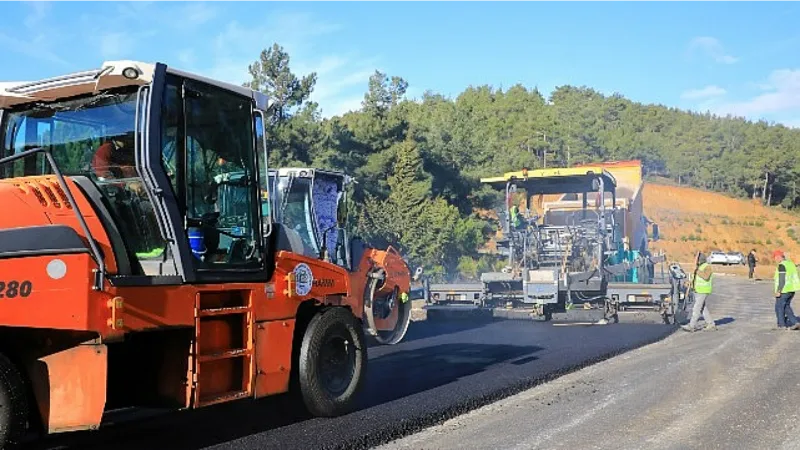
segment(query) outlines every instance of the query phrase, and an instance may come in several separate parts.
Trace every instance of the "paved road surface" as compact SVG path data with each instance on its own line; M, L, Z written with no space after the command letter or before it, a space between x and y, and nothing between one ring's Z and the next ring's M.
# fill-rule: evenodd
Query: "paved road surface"
M774 314L770 283L717 277L717 293L709 305L721 328L717 332L676 333L664 340L570 374L379 448L383 450L412 449L712 449L800 449L800 407L797 400L800 389L800 331L774 331Z
M388 442L553 378L565 372L662 338L675 330L665 325L625 324L602 326L555 327L541 322L499 320L494 322L413 322L406 341L394 347L371 347L367 383L361 410L343 417L332 419L308 419L296 406L296 401L287 396L235 405L222 405L202 410L168 415L133 423L119 425L95 432L51 438L34 448L105 449L265 449L364 448Z

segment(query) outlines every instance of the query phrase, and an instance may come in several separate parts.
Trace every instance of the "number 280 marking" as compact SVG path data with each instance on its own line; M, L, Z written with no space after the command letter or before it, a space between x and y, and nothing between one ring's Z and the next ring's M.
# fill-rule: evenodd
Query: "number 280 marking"
M22 297L24 298L30 296L32 292L32 283L26 280L21 282L14 280L6 282L0 280L0 298L6 298L10 299L18 297Z

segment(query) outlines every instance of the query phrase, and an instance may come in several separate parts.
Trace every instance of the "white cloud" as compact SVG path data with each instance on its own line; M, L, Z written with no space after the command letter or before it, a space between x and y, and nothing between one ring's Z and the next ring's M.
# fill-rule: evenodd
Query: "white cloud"
M709 85L699 89L693 89L682 92L680 98L688 100L693 100L709 98L714 97L718 97L726 94L726 90L718 86L714 85Z
M800 69L783 69L774 71L768 76L768 81L763 85L767 92L756 96L748 100L737 102L732 102L719 105L714 109L717 114L730 114L748 117L769 115L777 113L800 112Z
M60 33L56 25L48 23L51 7L50 2L26 2L26 6L30 8L30 12L26 15L22 21L23 28L13 33L6 33L0 29L0 45L8 50L31 58L58 65L68 67L73 66L58 54L53 47L59 42L63 42L68 36Z
M341 98L334 101L328 102L320 107L322 116L328 118L335 116L344 114L351 111L356 111L360 109L362 105L363 95L359 96L355 96L347 98Z
M703 36L693 38L689 45L689 52L701 52L712 59L716 62L724 64L732 64L737 62L739 58L726 53L723 46L719 40L713 37Z
M800 118L796 118L794 119L782 120L778 122L780 123L787 127L791 128L800 129Z
M128 53L132 52L133 46L132 37L126 33L122 32L111 32L100 35L98 40L99 42L101 56L106 59L113 59L122 57L126 57Z
M27 15L23 21L24 26L29 29L32 29L40 25L47 16L50 10L50 3L42 1L28 2L28 4L32 9L31 13Z
M374 72L377 62L376 58L363 58L356 55L344 53L320 54L313 49L322 37L343 29L340 25L318 20L309 14L274 14L260 27L246 27L235 21L230 22L213 38L206 64L199 63L186 69L228 82L239 84L248 78L247 67L258 58L260 52L274 41L280 43L291 57L290 66L295 75L304 76L312 72L317 73L317 83L310 99L319 103L324 117L328 117L359 108L368 83L369 76Z
M72 65L46 46L47 39L43 39L41 35L31 39L22 39L12 36L0 32L0 45L8 49L32 58L38 59L46 62L53 63L63 66L70 66Z
M376 58L349 52L345 49L322 50L326 39L343 28L341 24L332 22L325 17L304 13L272 10L262 17L232 20L223 19L224 7L218 4L142 2L100 3L70 22L60 20L55 11L56 5L40 2L29 4L29 15L19 20L23 33L0 30L0 45L14 52L52 64L71 66L59 54L58 49L67 42L79 41L95 59L140 58L147 54L147 59L171 60L182 69L239 85L249 78L248 67L265 47L277 41L289 53L291 70L299 76L316 72L317 81L311 100L316 101L327 116L359 108L370 76L377 66ZM168 39L173 46L159 44ZM80 31L92 29L89 35ZM110 23L107 17L115 17Z
M305 66L302 61L294 66L293 69L299 73L305 73L316 72L318 76L323 76L332 73L345 66L348 62L347 58L337 55L327 55L314 66Z
M364 88L362 94L366 91L368 84L369 77L374 73L374 69L368 68L366 69L351 71L347 73L329 74L325 74L318 77L317 86L312 94L313 100L321 104L337 97L344 91L351 87L362 85Z
M130 2L116 3L115 22L119 23L122 21L133 21L152 20L160 18L165 19L163 12L160 14L155 10L151 8L155 3L151 1L134 1ZM100 16L95 16L96 19L102 17L102 13Z
M182 65L186 66L190 66L194 64L195 60L195 51L192 49L185 49L180 51L179 51L177 55L177 59Z
M205 3L192 3L183 7L179 13L180 19L175 23L181 26L200 26L212 20L217 16L217 9Z

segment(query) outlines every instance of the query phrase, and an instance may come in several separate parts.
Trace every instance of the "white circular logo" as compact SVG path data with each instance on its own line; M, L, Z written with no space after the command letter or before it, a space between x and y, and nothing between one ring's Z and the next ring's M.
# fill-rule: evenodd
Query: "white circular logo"
M295 290L298 296L305 296L311 291L313 282L313 275L309 266L304 263L300 263L294 268L295 284Z
M56 280L63 278L67 272L67 267L63 260L57 259L53 259L48 263L46 267L46 271L49 277Z

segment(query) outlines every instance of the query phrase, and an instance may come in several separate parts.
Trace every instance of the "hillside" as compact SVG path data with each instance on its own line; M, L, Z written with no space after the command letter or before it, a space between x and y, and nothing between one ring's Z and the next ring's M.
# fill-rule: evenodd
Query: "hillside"
M651 243L652 248L667 251L670 261L691 262L697 250L708 251L714 250L731 251L740 251L745 254L751 249L756 249L760 262L757 275L764 277L772 275L771 251L780 247L792 255L796 261L800 256L800 232L797 228L797 217L777 209L764 207L756 201L736 199L720 194L692 188L646 183L644 193L644 207L646 216L660 226L660 240ZM730 268L723 271L745 273L745 268Z

